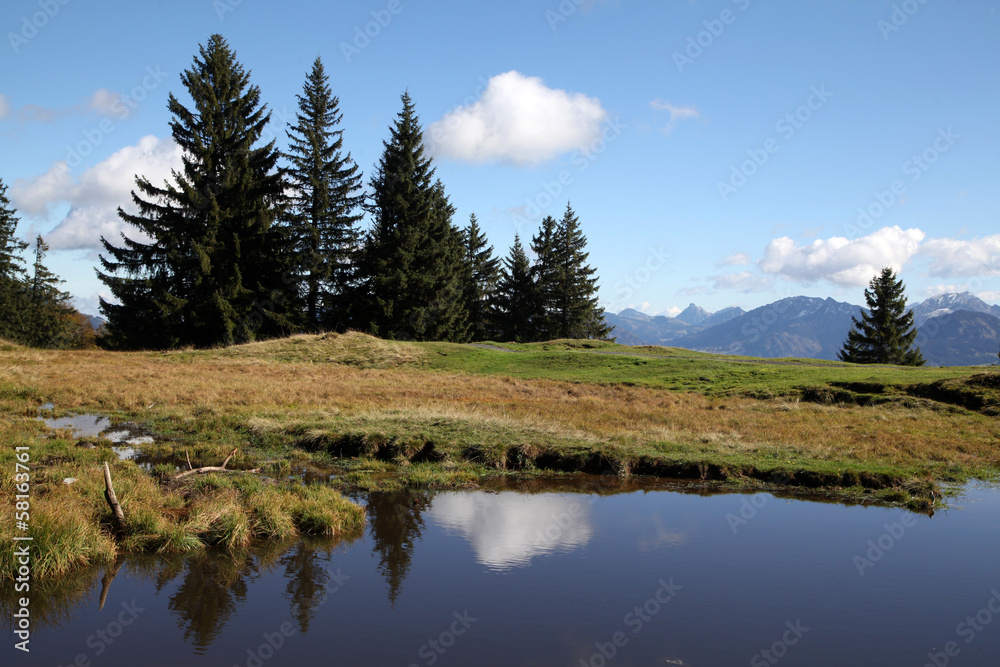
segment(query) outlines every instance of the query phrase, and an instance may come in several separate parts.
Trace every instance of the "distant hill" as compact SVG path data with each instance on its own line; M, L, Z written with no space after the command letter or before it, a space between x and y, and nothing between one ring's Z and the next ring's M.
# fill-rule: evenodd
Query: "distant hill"
M648 321L652 320L654 316L646 314L630 308L621 311L618 315L618 317L622 317L630 319L634 319L642 321Z
M108 322L103 318L98 316L83 314L84 317L87 318L88 322L94 331L97 332Z
M702 324L706 329L729 321L746 313L746 311L739 307L733 306L721 310L714 313L706 320Z
M744 313L740 307L730 307L713 314L694 304L692 304L676 317L653 316L631 309L625 309L617 314L605 313L605 321L615 327L612 335L617 337L617 342L628 345L672 345L674 340L696 333L710 327L727 321Z
M962 293L946 293L929 298L911 307L915 317L915 325L919 327L932 318L944 316L959 311L989 314L1000 318L1000 306L988 304L967 291Z
M1000 318L988 313L960 310L934 317L926 321L918 330L917 344L929 365L943 366L995 364L1000 360L997 355L1000 350Z
M677 339L672 345L702 351L762 357L803 357L835 360L852 324L851 316L860 317L861 307L833 300L801 296L787 298L750 311L700 332Z
M628 345L650 344L675 346L701 351L771 358L796 357L835 360L852 325L852 317L860 317L862 307L834 300L800 296L783 299L748 312L736 307L728 308L712 314L693 304L675 318L647 315L631 309L605 317L613 325L619 342ZM929 365L976 365L997 363L1000 349L1000 306L988 304L969 292L937 295L912 306L918 331L917 343ZM683 321L682 316L699 323Z
M693 325L701 325L711 317L711 313L692 303L673 319Z
M615 338L615 342L623 345L636 346L646 345L646 343L636 335L628 331L623 331L622 329L616 328L611 335Z
M619 342L631 345L670 345L672 340L701 330L703 327L687 323L676 319L663 316L650 316L640 313L640 317L629 316L629 311L625 310L617 315L605 313L605 321L614 327L611 336L617 336ZM623 333L631 334L633 342L624 343Z

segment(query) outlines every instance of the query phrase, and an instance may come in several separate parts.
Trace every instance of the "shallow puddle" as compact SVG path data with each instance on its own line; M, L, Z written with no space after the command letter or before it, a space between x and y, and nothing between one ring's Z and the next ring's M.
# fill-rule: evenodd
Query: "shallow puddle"
M152 444L155 440L150 430L131 422L112 423L108 417L94 414L82 414L59 418L39 417L50 429L69 429L75 438L98 438L110 441L113 445L113 449L121 460L137 458L139 451L136 447L146 444ZM52 403L42 406L43 411L53 409Z

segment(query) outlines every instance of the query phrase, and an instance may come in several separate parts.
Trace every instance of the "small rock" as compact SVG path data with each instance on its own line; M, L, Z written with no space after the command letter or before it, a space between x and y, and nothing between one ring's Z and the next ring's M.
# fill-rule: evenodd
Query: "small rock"
M70 485L78 481L77 478L66 478L63 480L63 484Z

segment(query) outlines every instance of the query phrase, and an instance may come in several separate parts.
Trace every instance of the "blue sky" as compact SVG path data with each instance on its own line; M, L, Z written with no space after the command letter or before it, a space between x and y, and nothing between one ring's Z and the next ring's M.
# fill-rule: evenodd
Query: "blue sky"
M476 212L499 255L506 255L516 231L527 241L544 215L560 216L569 200L581 219L605 307L670 314L693 301L712 311L731 305L753 308L786 296L804 294L860 303L867 280L884 264L898 268L913 301L944 291L970 290L993 303L1000 301L1000 18L995 0L934 0L767 3L760 0L657 2L512 0L504 3L392 0L341 3L247 0L190 0L86 3L81 0L6 0L0 8L0 174L21 217L24 237L42 233L53 247L49 262L85 311L95 312L96 295L104 288L93 273L101 235L114 236L123 228L113 211L125 204L136 173L163 179L179 158L168 132L167 93L188 99L178 77L213 32L224 34L271 108L279 146L311 61L321 55L344 113L345 145L366 174L371 173L406 88L414 99L460 225Z

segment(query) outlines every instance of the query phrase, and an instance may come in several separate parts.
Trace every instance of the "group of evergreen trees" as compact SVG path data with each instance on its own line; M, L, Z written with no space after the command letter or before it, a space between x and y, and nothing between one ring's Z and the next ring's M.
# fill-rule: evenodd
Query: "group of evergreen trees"
M93 343L93 336L88 320L69 305L70 296L59 288L62 281L47 268L44 262L48 247L40 235L36 237L34 244L30 245L16 237L16 230L19 220L6 195L7 187L0 179L0 338L31 346L53 348L82 347ZM32 263L29 271L22 253L30 248Z
M307 331L355 329L394 339L462 341L492 339L530 341L560 337L603 338L610 332L596 299L597 277L589 265L578 218L569 206L561 222L548 217L530 244L537 260L530 262L518 238L501 267L474 216L464 230L453 223L454 209L424 147L422 129L409 94L402 94L402 106L365 193L359 168L344 147L339 104L318 57L307 76L294 122L288 125L288 153L260 141L271 116L234 53L220 35L213 35L181 78L195 106L190 110L170 94L171 132L184 153L184 168L161 186L139 176L132 196L138 212L118 214L151 240L143 243L122 235L119 245L104 238L99 275L119 303L100 302L108 321L104 342L119 349L220 346ZM367 232L358 227L366 212L372 221Z

